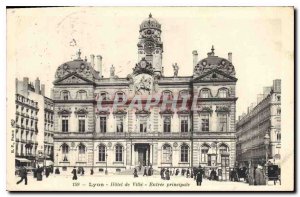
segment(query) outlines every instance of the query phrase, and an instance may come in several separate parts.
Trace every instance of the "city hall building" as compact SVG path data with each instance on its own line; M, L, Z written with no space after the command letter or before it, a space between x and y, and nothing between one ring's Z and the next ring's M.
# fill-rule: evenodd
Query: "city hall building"
M228 178L229 169L235 165L236 146L235 127L236 99L235 88L236 84L235 71L232 61L232 54L228 52L228 58L223 58L216 56L213 47L205 58L199 61L197 51L193 51L193 65L184 65L193 67L193 76L178 76L178 64L173 64L174 76L168 77L164 76L162 61L163 55L163 43L161 39L161 24L151 15L140 24L138 47L138 60L137 64L128 69L128 77L122 78L115 75L115 67L110 67L110 77L102 77L102 57L91 55L90 62L80 57L81 53L79 50L76 59L64 63L57 68L53 89L54 115L54 149L55 165L62 171L66 170L70 171L73 167L81 167L89 171L92 167L96 173L103 172L107 169L109 173L128 171L139 165L152 165L155 170L163 167L188 168L201 166L218 170L220 176L224 179ZM168 102L163 110L163 99L152 103L151 107L145 107L145 103L149 101L149 94L160 98L167 98ZM132 102L140 103L143 107L129 107ZM174 102L178 103L176 107L169 106ZM114 106L115 100L122 104Z

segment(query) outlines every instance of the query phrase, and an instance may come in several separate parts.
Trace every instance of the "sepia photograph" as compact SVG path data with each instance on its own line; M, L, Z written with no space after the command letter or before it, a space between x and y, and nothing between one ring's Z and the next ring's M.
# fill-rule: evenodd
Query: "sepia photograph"
M216 191L295 191L294 102L294 7L94 7L6 7L6 81L7 85L6 176L6 190L11 191L191 191L195 192Z

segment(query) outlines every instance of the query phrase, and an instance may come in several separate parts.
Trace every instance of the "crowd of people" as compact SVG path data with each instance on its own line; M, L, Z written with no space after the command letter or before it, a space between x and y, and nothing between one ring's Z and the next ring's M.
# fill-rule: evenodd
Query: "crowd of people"
M42 167L38 165L37 168L32 170L33 174L33 177L37 179L37 181L42 181L43 175L44 174L47 179L51 173L52 174L54 170L53 167L54 166L48 166ZM21 166L21 168L19 170L19 175L21 179L16 183L19 184L24 181L26 186L28 182L27 174L28 176L28 171L25 166Z

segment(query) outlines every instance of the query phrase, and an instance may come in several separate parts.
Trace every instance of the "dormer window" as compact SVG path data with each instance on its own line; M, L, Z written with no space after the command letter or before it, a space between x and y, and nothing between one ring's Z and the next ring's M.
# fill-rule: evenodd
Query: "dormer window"
M64 91L63 93L62 91L62 99L65 100L69 100L70 99L69 92L68 91Z
M87 92L83 90L81 90L77 92L77 99L81 100L85 100L87 97Z
M200 92L200 97L203 98L210 98L211 97L211 93L209 89L205 88L206 89L202 89Z

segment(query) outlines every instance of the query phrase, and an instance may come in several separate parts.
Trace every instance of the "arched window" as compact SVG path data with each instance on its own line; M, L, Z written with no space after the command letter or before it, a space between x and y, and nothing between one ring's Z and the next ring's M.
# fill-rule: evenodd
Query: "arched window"
M173 94L170 90L166 90L162 92L163 99L164 98L165 98L169 100L169 99L173 99Z
M201 146L201 162L203 163L207 163L208 161L208 152L210 147L206 144L205 144Z
M180 99L184 99L185 97L185 99L189 97L189 91L187 90L181 90L179 93Z
M221 154L230 152L229 151L229 149L227 145L223 144L219 146L219 153Z
M189 147L185 144L181 146L181 154L180 161L183 162L188 162L189 160L188 161L189 151Z
M279 132L277 132L277 141L281 141L281 133Z
M70 93L67 91L62 91L61 95L63 100L69 100L70 98Z
M100 145L99 148L99 161L101 162L105 162L106 160L106 147L104 145Z
M100 94L100 98L98 99L101 99L103 101L108 101L109 100L109 96L107 92L101 92Z
M78 161L82 162L86 160L85 159L86 147L82 144L81 143L78 147Z
M81 100L85 100L87 97L87 92L84 90L79 90L77 93L77 99Z
M279 106L277 109L277 115L281 115L281 108Z
M162 151L162 162L165 163L172 163L172 148L169 144L165 144L164 146L163 144Z
M122 162L123 160L123 147L120 145L116 145L115 149L115 153L116 159L115 157L116 162Z
M210 98L211 97L211 93L210 89L206 88L204 88L200 90L200 98Z
M228 89L226 88L221 88L220 90L219 88L218 95L219 98L224 98L228 97Z
M62 160L64 161L68 161L69 146L67 144L63 144L61 147L62 153Z
M117 92L115 95L115 100L117 98L118 101L121 102L126 99L125 93L123 92Z

